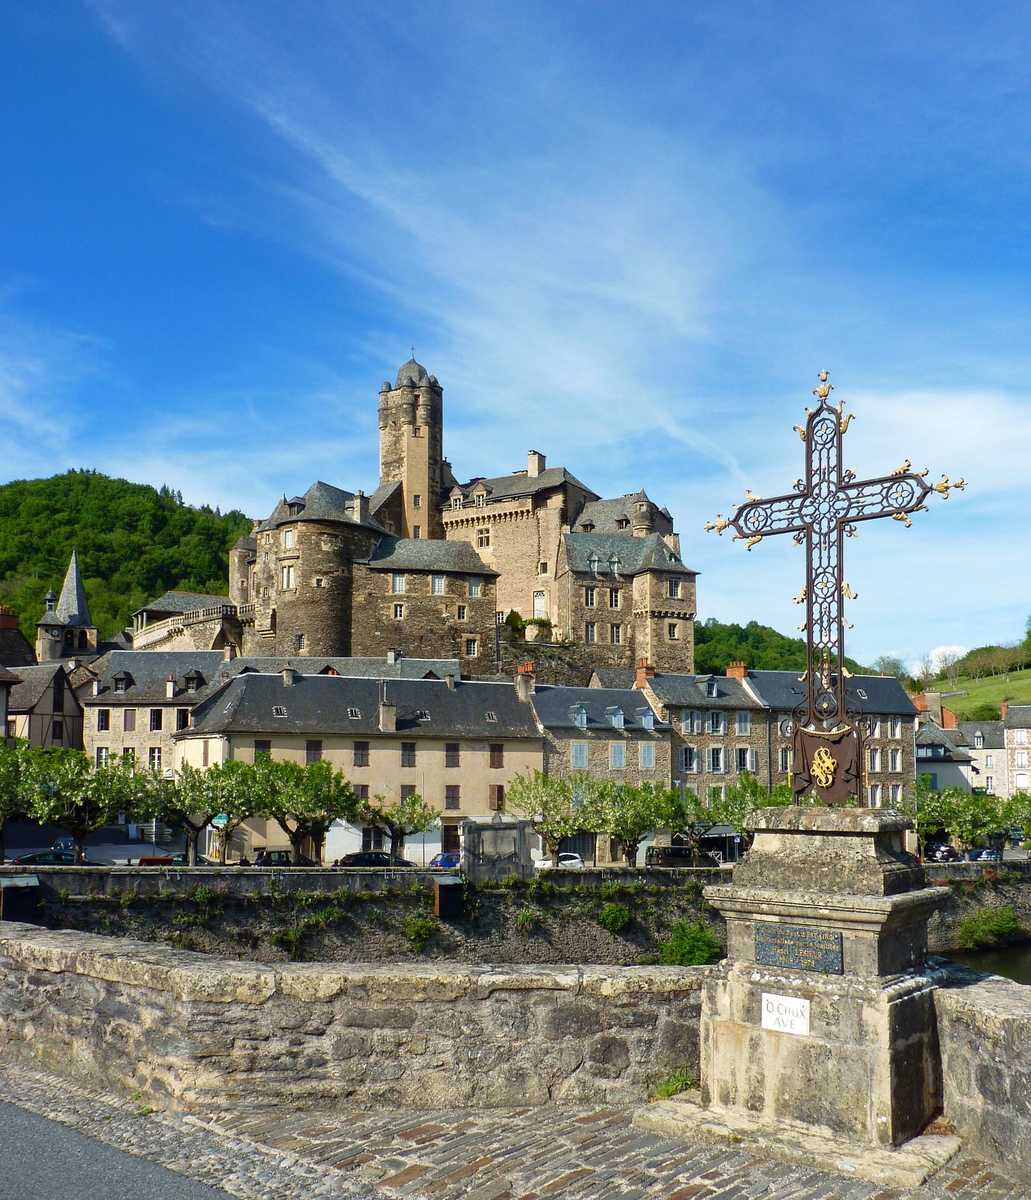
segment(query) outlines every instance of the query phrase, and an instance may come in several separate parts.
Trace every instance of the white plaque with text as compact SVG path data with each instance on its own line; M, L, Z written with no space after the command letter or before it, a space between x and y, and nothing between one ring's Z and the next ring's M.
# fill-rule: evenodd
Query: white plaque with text
M761 1027L765 1029L808 1037L810 1030L810 1000L802 998L785 996L769 993L762 993L761 999L762 1007Z

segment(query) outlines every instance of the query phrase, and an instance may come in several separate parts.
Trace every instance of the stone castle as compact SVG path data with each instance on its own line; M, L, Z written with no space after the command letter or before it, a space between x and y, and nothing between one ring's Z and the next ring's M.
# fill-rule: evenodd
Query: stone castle
M142 609L134 616L134 649L225 649L247 655L382 655L394 649L418 658L460 658L464 674L490 674L498 668L498 625L514 612L528 622L527 638L581 643L597 666L631 666L643 659L665 672L692 672L697 575L682 562L672 516L642 491L604 499L562 467L548 467L543 453L531 449L525 468L503 476L459 482L443 452L443 388L413 357L379 390L380 482L371 496L316 481L304 494L282 499L230 552L229 598L172 591Z

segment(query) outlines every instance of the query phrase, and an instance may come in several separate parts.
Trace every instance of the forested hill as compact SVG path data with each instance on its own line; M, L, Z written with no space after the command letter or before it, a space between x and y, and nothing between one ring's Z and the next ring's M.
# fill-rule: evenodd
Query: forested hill
M164 486L158 489L86 470L75 470L45 479L14 481L0 486L0 601L17 611L23 633L34 644L36 623L43 611L43 597L50 587L59 593L72 549L77 550L92 616L103 636L109 636L129 624L129 613L172 586L221 594L227 592L227 551L235 540L250 529L250 521L240 512L221 513L206 506L197 509L183 504L181 495Z
M789 638L769 627L753 621L744 626L736 624L723 624L711 617L696 624L695 671L700 674L723 673L730 662L743 661L751 669L804 671L806 664L805 642L800 638ZM846 665L857 674L865 669L846 656Z

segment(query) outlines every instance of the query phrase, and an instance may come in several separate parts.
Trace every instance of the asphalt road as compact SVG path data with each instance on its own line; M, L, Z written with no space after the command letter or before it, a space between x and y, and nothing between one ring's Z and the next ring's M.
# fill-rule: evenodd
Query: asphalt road
M0 1102L0 1199L9 1200L130 1200L227 1200L228 1193L208 1187L159 1166L90 1139L66 1127L7 1103Z

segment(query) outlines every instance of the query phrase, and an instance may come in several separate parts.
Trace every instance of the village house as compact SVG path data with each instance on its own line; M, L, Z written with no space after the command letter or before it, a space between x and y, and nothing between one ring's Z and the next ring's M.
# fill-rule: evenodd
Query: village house
M5 722L6 736L25 740L37 747L83 748L83 713L81 704L69 684L65 662L53 661L19 668L11 673L17 680L10 691Z
M18 677L0 665L0 729L3 733L5 743L9 740L8 725L8 712L9 698L12 687L18 682Z
M1004 727L1006 768L1010 787L1010 794L1031 792L1031 767L1028 762L1031 751L1031 706L1002 703L1002 722Z
M1002 720L982 721L958 721L958 730L962 737L962 747L971 757L971 783L974 789L1008 800L1011 794L1009 773L1005 742L1005 726Z

